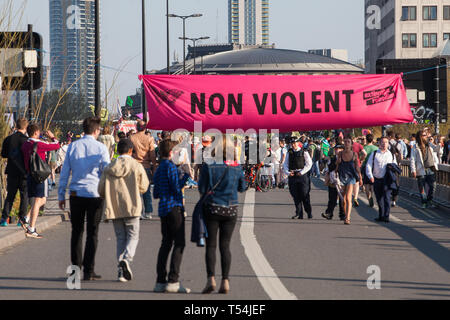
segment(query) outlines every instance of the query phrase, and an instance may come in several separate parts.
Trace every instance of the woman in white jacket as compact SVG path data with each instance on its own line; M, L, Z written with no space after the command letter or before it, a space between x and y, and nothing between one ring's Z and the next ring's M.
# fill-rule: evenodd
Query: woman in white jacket
M436 206L432 204L433 197L436 187L436 177L435 173L438 169L438 159L433 147L429 142L425 131L421 130L416 133L416 143L411 152L410 166L412 175L415 179L417 176L418 185L422 200L422 208L433 208ZM425 185L428 185L428 194L425 193Z

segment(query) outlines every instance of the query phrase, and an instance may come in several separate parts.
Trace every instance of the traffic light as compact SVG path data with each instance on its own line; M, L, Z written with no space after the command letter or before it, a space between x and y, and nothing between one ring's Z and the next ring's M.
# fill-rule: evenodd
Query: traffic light
M31 89L35 90L42 87L42 50L43 40L40 34L33 32L33 36L32 49L28 49L29 32L0 32L0 73L3 89L18 90L27 90ZM33 88L30 88L31 84L31 75L30 70L34 70L33 77Z

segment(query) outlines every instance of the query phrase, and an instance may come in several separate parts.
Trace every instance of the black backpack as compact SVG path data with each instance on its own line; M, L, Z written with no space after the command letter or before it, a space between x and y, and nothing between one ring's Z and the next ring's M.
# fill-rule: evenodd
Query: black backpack
M30 170L30 173L32 177L35 181L37 183L42 183L48 178L51 173L51 169L49 165L44 161L41 158L37 152L37 148L38 144L34 143L32 152L30 158L29 166Z

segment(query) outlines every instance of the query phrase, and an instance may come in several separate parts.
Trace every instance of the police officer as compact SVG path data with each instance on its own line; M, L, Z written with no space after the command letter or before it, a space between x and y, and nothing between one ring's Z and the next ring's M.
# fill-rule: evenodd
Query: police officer
M293 137L292 146L287 153L285 162L284 163L284 171L288 178L289 191L294 200L294 202L296 209L296 214L292 218L303 219L303 206L308 216L308 220L312 218L312 210L310 202L310 178L308 173L312 166L312 160L308 152L300 147L301 139Z

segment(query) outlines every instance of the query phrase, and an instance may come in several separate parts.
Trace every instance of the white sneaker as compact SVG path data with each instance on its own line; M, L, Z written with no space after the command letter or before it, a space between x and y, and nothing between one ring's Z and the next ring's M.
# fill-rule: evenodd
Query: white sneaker
M119 263L119 267L122 271L122 274L124 278L128 281L132 280L133 276L131 269L127 260L121 260Z
M166 288L165 292L170 293L189 293L192 291L188 288L186 288L181 285L180 282L176 282L178 283L168 283Z
M144 214L141 216L141 220L151 220L152 218L151 214L150 213L148 214Z
M118 281L122 282L126 282L129 280L125 279L122 268L119 267L118 272Z
M156 283L154 288L153 291L157 293L161 293L166 291L167 284L165 283Z

